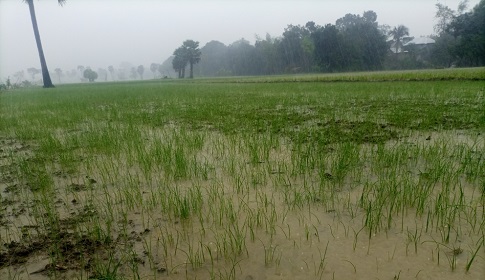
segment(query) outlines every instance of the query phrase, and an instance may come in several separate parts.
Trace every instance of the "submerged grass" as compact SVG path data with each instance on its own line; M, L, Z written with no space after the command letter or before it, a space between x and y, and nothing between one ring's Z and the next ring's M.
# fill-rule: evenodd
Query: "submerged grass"
M453 70L209 79L178 81L172 80L119 83L64 85L51 90L23 89L0 94L0 278L12 279L16 277L116 279L120 278L229 279L272 277L287 279L326 279L413 277L427 279L439 273L442 279L464 278L476 279L485 273L485 216L485 83L482 69Z

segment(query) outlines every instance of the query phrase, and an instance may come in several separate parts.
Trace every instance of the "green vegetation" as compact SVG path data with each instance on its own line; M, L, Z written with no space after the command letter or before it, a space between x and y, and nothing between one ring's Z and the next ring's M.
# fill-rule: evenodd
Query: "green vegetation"
M35 277L94 279L243 279L275 278L282 279L399 279L430 279L439 274L441 279L479 279L485 272L485 85L484 68L434 71L357 73L347 74L146 81L141 82L65 85L47 91L33 88L2 92L0 96L0 279Z
M485 63L485 33L485 0L482 0L468 11L467 1L462 1L456 11L442 3L436 3L436 18L438 22L435 28L436 34L426 38L411 36L414 31L403 25L391 27L379 20L379 16L372 9L359 14L347 13L333 23L308 21L304 26L288 24L281 35L258 37L253 46L249 41L242 39L227 45L214 40L201 47L201 59L194 69L197 76L216 77L238 75L263 75L309 73L337 73L353 71L365 71L444 68L457 67L483 67Z
M174 57L172 61L172 65L174 70L178 73L178 78L185 78L185 70L188 64L190 67L189 78L193 78L194 76L193 74L194 64L197 64L200 60L201 52L199 48L199 42L191 40L185 40L182 45L174 51Z

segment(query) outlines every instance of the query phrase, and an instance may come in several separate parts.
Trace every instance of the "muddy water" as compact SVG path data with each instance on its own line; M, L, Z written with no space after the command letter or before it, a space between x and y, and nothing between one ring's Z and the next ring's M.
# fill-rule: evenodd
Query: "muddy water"
M110 247L99 246L83 252L99 256L98 262L106 264L111 258L121 264L117 272L128 278L139 276L143 279L423 279L485 279L485 245L479 249L469 271L464 271L483 238L483 204L478 189L480 182L460 175L456 181L463 191L466 202L470 202L471 216L460 216L453 225L447 241L443 242L446 228L431 227L426 231L427 216L416 215L414 208L393 217L390 228L383 228L376 232L370 232L365 226L366 212L358 206L358 202L366 182L375 182L380 175L374 174L371 159L360 166L366 172L357 179L350 173L337 190L335 202L330 205L318 199L304 200L308 190L317 190L321 182L315 173L291 177L293 149L283 140L270 151L270 162L252 162L245 145L215 133L205 135L205 145L192 158L210 166L207 178L171 179L160 173L153 174L148 182L145 175L133 176L143 171L140 167L116 163L118 173L104 176L101 171L95 172L92 166L102 166L111 159L104 157L91 157L90 167L84 167L75 175L57 172L55 165L50 168L56 188L57 209L60 219L78 218L78 223L90 229L92 219L107 220L106 199L110 199L115 209L112 236L115 241ZM0 269L0 279L68 279L92 276L94 267L83 269L80 264L71 265L61 264L50 270L51 260L45 247L41 246L28 254L25 261ZM3 197L14 203L8 207L3 199L0 226L0 253L6 252L10 240L29 243L21 238L25 225L36 226L29 215L15 215L12 209L20 207L23 195L6 192L7 187L21 181L3 175L0 184ZM464 144L478 154L483 152L484 144L480 137L460 131L452 133L435 133L416 135L385 145L391 147L410 144L425 147L447 143L451 149ZM178 217L161 206L165 189L178 190L183 197L196 188L200 189L203 203L199 210L191 212L187 218ZM408 166L410 176L419 176L427 165L426 160L416 160L418 167ZM12 163L3 157L0 167L4 170L11 168ZM329 180L324 183L331 185L332 163L328 162L327 169ZM142 203L128 204L128 197L134 197ZM20 151L23 144L17 143L10 150ZM471 227L469 219L476 219L477 226ZM71 233L80 230L84 227L68 228ZM134 193L123 196L126 188ZM363 147L362 156L369 152ZM437 183L434 190L439 190L441 186Z

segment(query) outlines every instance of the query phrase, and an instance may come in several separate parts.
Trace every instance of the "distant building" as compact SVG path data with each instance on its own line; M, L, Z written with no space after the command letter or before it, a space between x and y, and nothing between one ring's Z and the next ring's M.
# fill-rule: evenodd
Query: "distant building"
M404 45L404 49L409 52L412 52L414 56L417 61L425 62L428 61L431 53L431 50L435 43L435 40L431 38L427 37L418 37L420 38L415 38L405 44Z
M428 37L421 37L417 38L414 38L403 45L405 47L412 46L416 47L420 49L429 47L434 44L435 44L435 40Z
M389 40L388 43L390 51L395 54L405 52L404 47L406 44L414 39L414 37L404 37L400 40L402 41L397 42L393 40Z

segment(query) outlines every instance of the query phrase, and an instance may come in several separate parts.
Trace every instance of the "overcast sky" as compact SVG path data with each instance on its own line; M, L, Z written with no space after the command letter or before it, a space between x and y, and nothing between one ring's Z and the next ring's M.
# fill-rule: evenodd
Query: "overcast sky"
M163 62L185 39L192 39L200 42L201 47L211 40L218 40L227 45L243 37L253 43L257 34L263 37L268 33L273 36L280 36L288 24L303 25L310 20L319 25L332 24L347 13L360 14L369 9L377 12L379 24L386 24L392 26L403 24L409 28L412 36L431 35L433 31L436 0L287 0L283 1L271 0L103 0L68 0L63 7L58 6L56 0L35 0L35 4L38 23L45 54L50 72L58 67L64 70L76 69L77 65L89 66L95 70L99 67L106 68L110 65L117 67L124 61L131 62L134 66L142 64L147 67L153 62ZM30 67L40 68L39 60L31 23L28 6L21 0L0 0L0 79L4 79L15 72ZM460 0L440 0L440 2L456 9ZM469 8L474 7L480 0L470 0Z

